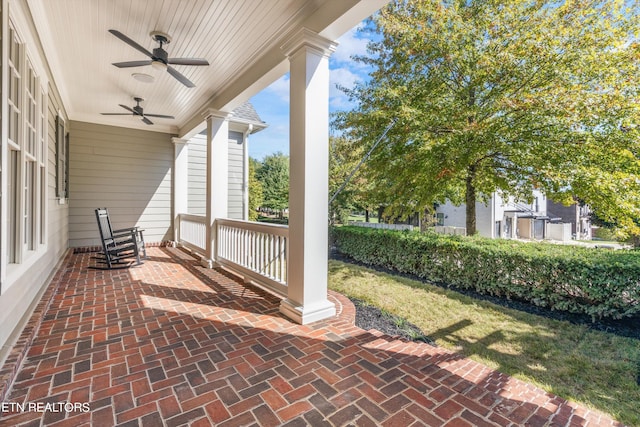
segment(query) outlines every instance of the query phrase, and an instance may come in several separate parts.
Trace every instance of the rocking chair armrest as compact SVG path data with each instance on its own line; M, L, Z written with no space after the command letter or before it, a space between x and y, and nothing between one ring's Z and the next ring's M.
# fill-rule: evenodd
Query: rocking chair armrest
M124 238L135 238L136 234L136 231L132 229L132 230L127 231L119 230L116 230L122 232L117 233L115 230L111 237L111 240L116 240L116 239L120 240Z
M137 226L133 227L130 227L121 229L113 230L113 233L116 234L127 232L136 231L141 231L143 230L139 230Z
M144 229L140 229L140 228L136 226L134 227L126 228L122 229L114 230L113 231L114 234L127 233L131 233L131 232L139 234L140 238L142 239Z
M127 233L115 234L111 236L104 239L104 244L107 246L113 247L115 248L127 246L131 244L135 245L137 247L138 242L137 233L133 230Z

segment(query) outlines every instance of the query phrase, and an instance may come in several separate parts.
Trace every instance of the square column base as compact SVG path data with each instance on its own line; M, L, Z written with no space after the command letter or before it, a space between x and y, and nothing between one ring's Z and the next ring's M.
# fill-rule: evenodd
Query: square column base
M303 306L289 299L284 299L280 305L280 312L295 322L303 325L336 316L336 311L335 304L327 300L322 301L309 305Z
M208 269L212 269L216 267L215 262L212 260L204 258L206 257L201 257L200 260L200 266L201 266Z

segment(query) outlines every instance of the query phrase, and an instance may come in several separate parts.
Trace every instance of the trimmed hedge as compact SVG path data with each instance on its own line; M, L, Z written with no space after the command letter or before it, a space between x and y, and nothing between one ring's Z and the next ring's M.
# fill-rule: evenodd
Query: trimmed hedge
M332 228L332 239L339 252L364 264L380 266L400 272L412 274L425 279L496 296L521 300L552 309L587 314L593 318L622 318L640 313L640 251L612 251L573 246L521 242L510 240L441 235L433 233L404 232L345 226Z

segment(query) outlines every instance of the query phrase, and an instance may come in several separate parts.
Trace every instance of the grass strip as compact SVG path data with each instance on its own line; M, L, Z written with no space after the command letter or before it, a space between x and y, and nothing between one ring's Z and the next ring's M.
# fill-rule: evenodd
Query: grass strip
M626 425L640 427L640 385L637 380L640 375L640 340L592 330L586 327L510 309L421 282L338 261L330 260L329 265L329 287L349 297L360 299L392 314L403 318L417 326L438 345L458 352L489 367L537 386L556 395L604 412Z

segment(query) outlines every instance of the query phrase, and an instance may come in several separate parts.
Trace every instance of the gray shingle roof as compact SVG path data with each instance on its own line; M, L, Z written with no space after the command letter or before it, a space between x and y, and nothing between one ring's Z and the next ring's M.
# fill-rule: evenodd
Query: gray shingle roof
M249 101L245 102L245 103L233 110L233 114L232 119L239 119L243 121L251 122L261 124L266 124L259 116L254 107Z

